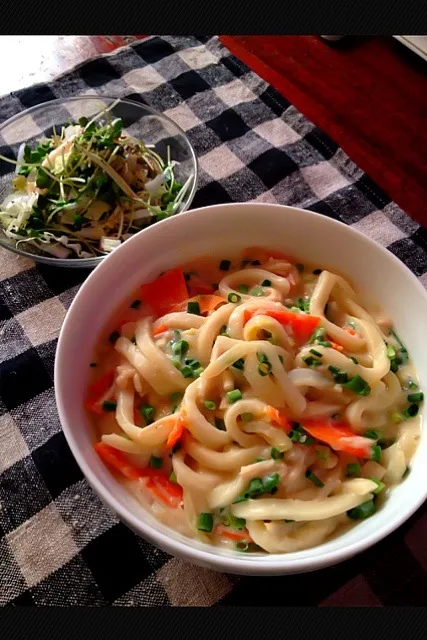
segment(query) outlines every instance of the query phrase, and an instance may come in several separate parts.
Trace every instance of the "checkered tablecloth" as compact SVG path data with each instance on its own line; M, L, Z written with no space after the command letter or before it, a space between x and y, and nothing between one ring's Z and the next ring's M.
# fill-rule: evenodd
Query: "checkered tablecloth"
M353 560L315 574L275 578L238 578L193 567L164 553L131 533L100 501L86 483L69 450L61 430L54 399L53 368L57 338L65 313L87 272L45 267L0 249L0 605L115 605L138 606L169 605L427 605L427 515L424 507L402 528L372 549ZM200 160L200 183L193 207L232 201L278 202L310 209L352 225L395 253L427 284L426 232L400 210L323 132L314 126L285 99L226 50L216 37L153 37L108 56L96 58L52 82L22 90L0 99L0 122L23 109L54 98L90 94L126 97L149 104L170 116L188 133ZM13 140L1 139L0 154L17 150ZM33 136L39 132L37 122L29 118L26 125ZM0 174L8 169L0 163Z

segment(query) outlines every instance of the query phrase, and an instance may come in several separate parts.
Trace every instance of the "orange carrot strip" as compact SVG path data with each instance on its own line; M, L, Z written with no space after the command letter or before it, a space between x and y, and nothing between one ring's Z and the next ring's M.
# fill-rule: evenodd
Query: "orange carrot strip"
M115 373L112 369L89 386L87 398L84 406L89 411L101 415L104 413L100 402L101 399L112 385L114 381Z
M367 459L371 459L372 455L372 448L376 443L374 440L357 435L351 430L346 422L342 421L337 422L326 419L321 418L317 419L302 420L301 423L305 431L314 438L329 445L332 449L361 458Z
M291 425L289 420L285 414L279 410L270 405L266 405L265 412L269 418L271 422L275 423L277 426L282 427L288 434L291 430Z
M214 534L234 541L243 541L252 542L252 539L249 533L246 529L241 531L231 530L223 525L220 524L216 526L214 530Z
M167 325L163 324L162 324L157 327L157 328L153 330L153 336L156 336L161 334L168 330L168 329Z
M294 313L285 309L277 311L276 310L258 310L252 311L246 310L244 313L244 321L245 323L254 316L259 315L265 315L273 318L279 322L285 327L291 327L295 338L298 343L303 343L307 341L318 326L320 322L320 318L304 314Z
M156 497L167 505L176 508L180 504L182 497L182 489L180 497L170 494L167 488L157 484L157 479L150 478L146 483L146 486Z
M340 352L344 351L344 347L341 345L335 342L332 342L331 344L332 348Z
M356 335L357 332L353 329L348 327L344 327L344 331L345 331L351 335L353 336Z
M169 448L173 448L182 437L186 426L185 420L182 415L179 415L168 437L166 445Z
M97 442L94 446L95 450L105 464L113 468L114 470L119 472L128 479L135 480L147 475L146 470L138 468L133 465L129 462L124 454L120 451L103 442Z
M142 300L152 311L158 317L159 317L171 311L177 305L188 298L188 292L187 287L182 269L177 268L165 272L152 282L141 285L140 289Z

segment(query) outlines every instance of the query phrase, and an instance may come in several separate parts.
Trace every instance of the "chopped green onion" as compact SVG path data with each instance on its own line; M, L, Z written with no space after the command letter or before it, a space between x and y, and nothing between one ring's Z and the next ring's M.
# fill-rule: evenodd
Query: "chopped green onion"
M212 401L207 400L205 401L204 402L204 407L209 410L213 410L212 411L216 410L217 405L216 404L216 403Z
M236 542L236 550L240 552L247 552L249 548L249 543L245 541L240 541Z
M133 301L130 306L131 308L136 310L140 308L141 304L141 300L137 299Z
M158 469L162 468L163 464L163 460L161 457L151 456L150 459L150 466L153 468Z
M358 395L364 396L368 396L371 391L371 387L363 378L358 375L356 375L343 385L347 388Z
M311 336L309 340L309 344L314 344L317 340L321 340L325 338L326 336L326 331L324 328L320 327L315 330Z
M272 367L271 363L261 363L258 367L258 372L261 376L265 377L266 376L271 372L272 368Z
M406 418L403 414L403 413L395 411L395 412L392 413L390 417L391 421L395 424L398 424L404 421Z
M174 471L172 471L169 477L169 481L177 484L177 479L176 475Z
M352 509L347 512L348 518L355 520L359 520L364 519L371 516L375 513L376 509L375 505L373 500L369 500Z
M390 360L394 360L395 359L397 355L395 347L391 345L388 345L386 350L387 352L387 356Z
M220 262L219 269L223 271L227 271L229 270L231 265L231 261L229 260L223 260Z
M134 344L136 344L136 338L134 335L131 339L131 342Z
M233 293L233 292L228 295L228 301L231 303L237 303L241 301L241 296L236 293Z
M220 335L224 336L225 335L226 337L227 333L227 325L222 325L222 326L220 330Z
M194 371L192 367L188 365L186 365L181 368L181 374L182 374L184 378L190 378L194 376Z
M253 414L249 412L245 412L240 415L240 416L243 422L249 422L253 420Z
M245 359L241 358L234 362L232 366L237 369L243 371L244 367L244 360Z
M106 412L112 412L116 410L117 404L116 402L108 400L107 400L103 402L102 407L103 411Z
M329 364L328 369L333 375L340 373L340 371L338 367L331 365L330 366Z
M378 462L380 461L382 451L380 446L378 445L376 445L372 447L371 461L372 460Z
M264 486L262 481L261 478L255 478L251 480L247 493L252 498L262 494L264 490Z
M302 444L308 446L315 444L315 439L307 434L299 423L294 423L292 429L289 434L291 441L297 443Z
M261 286L270 287L271 287L272 283L271 280L267 279L265 279L261 284Z
M313 356L306 356L301 359L310 367L316 367L321 365L321 363L318 359L317 361Z
M242 399L242 394L240 390L238 389L234 389L234 390L227 392L226 395L227 398L230 403L233 403L241 399Z
M320 488L324 487L324 483L310 470L307 470L306 474L305 472L305 477L318 487Z
M403 411L403 414L407 420L414 417L418 414L419 408L417 404L411 404Z
M361 473L361 467L359 464L355 463L348 463L346 467L346 471L345 473L346 477L352 477L359 476Z
M359 362L355 357L351 356L350 358L356 365L360 363Z
M179 340L178 342L174 342L172 346L172 349L173 353L182 357L183 356L188 352L189 347L189 343L185 340Z
M261 287L253 287L249 292L249 294L253 296L260 297L265 295L265 293Z
M378 494L384 489L386 485L381 481L373 477L371 477L370 480L372 480L377 486L377 488L372 492L377 495Z
M424 396L423 392L416 392L418 393L414 393L410 394L407 396L408 402L413 403L419 403L423 402L424 398Z
M218 430L225 431L225 423L223 419L219 418L215 418L215 426Z
M197 528L199 531L203 531L209 533L211 533L213 529L213 525L214 521L213 515L209 513L201 513L198 518L197 523Z
M256 457L255 459L254 457L254 463L262 462L266 460L265 459L260 457Z
M315 275L320 275L322 273L322 269L316 269L311 272Z
M280 460L284 458L284 452L280 451L276 448L272 448L271 451L271 458L275 460Z
M404 473L402 477L402 479L404 479L409 475L410 471L410 467L408 466L407 466Z
M410 380L408 380L408 389L414 389L418 388L418 386L414 381Z
M280 482L280 477L278 473L272 473L274 474L269 474L263 478L263 486L264 492L269 493L271 493L276 490Z
M241 284L242 285L238 285L237 288L238 291L243 294L247 294L249 290L249 287L247 285Z
M200 306L198 302L194 301L191 301L187 303L187 312L192 314L199 315L200 315Z
M283 365L284 361L283 356L279 354L278 357L279 360Z
M369 430L367 430L364 434L363 433L364 437L369 438L375 440L379 440L380 438L380 434L376 431L372 429Z
M88 365L93 368L97 366L97 363L96 362L92 362Z
M116 343L120 336L120 333L116 330L110 334L109 339L110 343L114 345Z
M140 414L144 419L146 423L147 426L153 422L154 415L155 413L155 409L153 406L147 405L142 405L139 410Z
M289 519L285 519L284 522L287 523L291 523L295 522L295 520Z
M323 354L312 348L311 350L310 348L310 353L311 353L316 356L320 358L321 356L322 358Z

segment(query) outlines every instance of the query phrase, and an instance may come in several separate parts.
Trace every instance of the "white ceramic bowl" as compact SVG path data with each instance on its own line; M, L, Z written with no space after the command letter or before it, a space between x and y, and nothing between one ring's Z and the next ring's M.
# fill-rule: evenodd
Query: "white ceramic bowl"
M425 428L410 474L392 493L383 508L372 517L359 523L351 530L333 540L311 549L282 555L255 555L224 551L186 538L167 528L152 518L114 478L96 455L92 446L95 436L83 404L93 346L104 323L123 297L140 283L150 280L164 270L209 251L224 257L248 246L258 245L282 250L299 258L336 270L349 277L360 291L379 304L391 316L415 363L423 390L427 388L427 360L424 354L424 320L427 316L427 293L411 272L392 254L352 228L328 218L308 211L276 205L246 203L219 205L187 212L154 225L134 236L99 265L82 286L69 310L60 335L56 358L55 373L56 398L62 427L73 454L90 484L104 502L135 532L171 554L204 567L226 572L254 575L290 574L315 570L347 559L376 543L403 523L427 498L427 434Z

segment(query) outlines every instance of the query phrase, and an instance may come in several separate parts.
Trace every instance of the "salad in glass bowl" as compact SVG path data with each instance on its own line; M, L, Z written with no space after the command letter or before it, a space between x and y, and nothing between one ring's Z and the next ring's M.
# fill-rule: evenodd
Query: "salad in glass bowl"
M83 267L98 261L144 227L184 210L190 206L197 182L197 164L194 152L185 134L171 120L139 103L112 98L85 97L71 100L81 100L82 110L91 113L62 123L52 122L45 133L34 139L21 141L13 158L0 155L0 161L11 164L11 172L3 182L3 191L7 190L0 204L0 243L21 253L31 253L31 257L46 262L84 262ZM67 99L44 104L34 108L45 114L60 102L60 121ZM22 113L1 126L0 131L18 121Z

